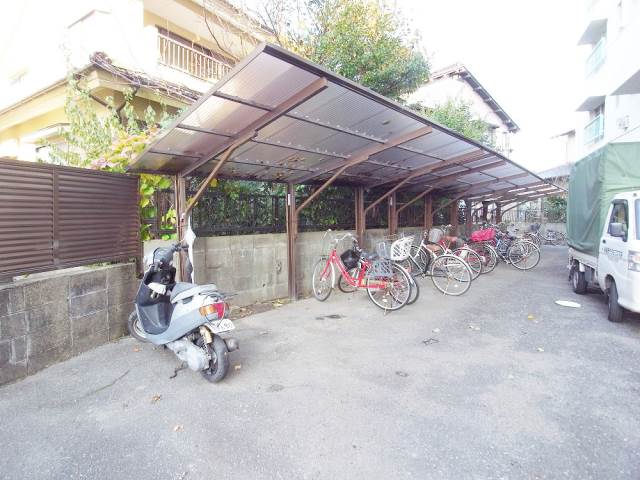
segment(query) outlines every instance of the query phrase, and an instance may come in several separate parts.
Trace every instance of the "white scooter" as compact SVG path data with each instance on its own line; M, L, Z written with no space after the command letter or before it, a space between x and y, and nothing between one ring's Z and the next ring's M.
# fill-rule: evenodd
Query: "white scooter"
M176 269L172 265L174 253L180 251L182 246L178 243L170 247L156 249L153 254L152 262L145 272L135 299L135 309L129 317L128 326L130 334L140 341L163 345L172 350L191 370L198 371L210 382L218 382L226 376L229 368L229 352L236 350L239 345L235 338L223 338L219 336L236 328L228 317L228 307L225 301L225 296L212 284L200 286L192 283L175 282Z

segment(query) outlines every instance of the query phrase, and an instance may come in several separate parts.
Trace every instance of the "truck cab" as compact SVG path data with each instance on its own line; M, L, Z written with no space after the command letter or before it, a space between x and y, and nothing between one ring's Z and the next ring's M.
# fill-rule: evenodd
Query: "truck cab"
M609 306L609 316L611 321L621 321L625 310L640 312L640 191L618 193L611 201L600 241L597 263L597 278L600 288L607 294Z

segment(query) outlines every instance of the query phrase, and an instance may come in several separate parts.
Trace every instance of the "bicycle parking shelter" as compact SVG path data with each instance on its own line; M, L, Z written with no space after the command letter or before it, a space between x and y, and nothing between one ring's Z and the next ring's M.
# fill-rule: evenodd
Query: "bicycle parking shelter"
M396 232L399 211L424 198L424 227L430 229L434 213L445 208L457 209L459 199L465 199L467 222L471 222L472 204L480 205L485 219L490 204L495 202L498 221L502 206L515 205L546 196L564 193L563 189L529 171L498 152L425 118L393 101L277 46L265 43L236 65L231 71L155 138L130 168L130 172L173 175L175 184L175 203L178 216L178 235L182 238L188 215L214 178L287 183L286 217L289 297L297 298L295 246L300 212L331 184L355 188L355 214L356 236L363 243L367 213L377 205L387 201L390 234ZM193 197L186 202L185 177L206 176ZM312 184L318 187L300 205L296 205L295 187L300 184ZM387 190L365 208L364 191L375 187ZM396 194L399 190L413 196L404 205L396 205ZM434 196L448 198L448 202L433 210Z

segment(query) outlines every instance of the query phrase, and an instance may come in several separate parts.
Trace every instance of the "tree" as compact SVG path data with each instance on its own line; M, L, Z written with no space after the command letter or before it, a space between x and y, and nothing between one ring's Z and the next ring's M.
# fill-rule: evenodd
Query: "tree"
M415 90L428 79L429 69L428 61L420 50L418 36L411 31L402 15L382 0L264 0L258 13L262 21L272 29L278 42L328 69L366 86L383 95L396 99Z
M431 108L418 104L411 105L410 107L425 116L444 126L465 136L480 142L492 148L493 144L490 127L481 120L474 118L470 108L472 103L459 99L450 99L443 103Z
M143 150L157 132L156 111L149 105L141 118L136 114L133 104L133 91L129 89L124 91L122 104L115 108L113 97L109 97L100 107L92 96L73 75L69 75L67 86L67 95L64 108L69 127L60 131L60 136L64 141L62 146L50 145L48 161L58 164L120 172L124 172L126 168ZM170 188L172 181L167 177L155 175L141 174L140 179L140 210L141 218L150 218L156 216L156 207L153 202L155 191ZM172 229L175 224L175 212L169 211L163 219L167 229ZM142 223L141 236L142 240L151 240L150 225ZM167 124L171 118L164 109L159 115L161 124Z

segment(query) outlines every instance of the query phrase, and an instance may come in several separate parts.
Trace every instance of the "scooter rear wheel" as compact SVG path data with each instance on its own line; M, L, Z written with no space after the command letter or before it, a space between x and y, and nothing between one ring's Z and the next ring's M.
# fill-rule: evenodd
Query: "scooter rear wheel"
M217 335L214 335L212 343L206 346L212 358L210 362L209 368L201 371L202 376L211 383L216 383L224 379L228 372L230 364L229 359L229 352L223 339ZM197 341L198 346L202 347L206 344L201 337Z
M136 309L130 314L128 320L127 325L130 335L136 339L141 342L148 342L150 341L146 338L146 334L139 320Z

